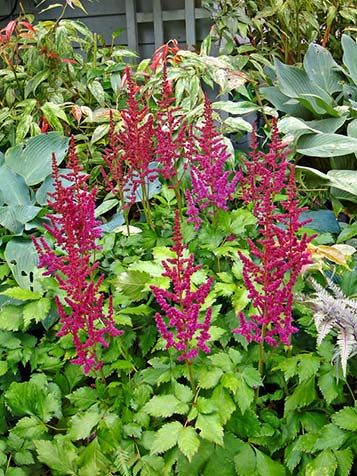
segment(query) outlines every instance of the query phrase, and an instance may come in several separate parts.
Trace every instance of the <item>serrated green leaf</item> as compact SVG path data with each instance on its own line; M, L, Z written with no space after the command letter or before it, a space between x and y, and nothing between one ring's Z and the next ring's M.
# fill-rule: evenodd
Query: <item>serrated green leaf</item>
M288 469L292 472L300 462L302 457L302 453L301 452L294 449L293 445L290 445L286 448L284 458L284 462Z
M0 310L0 330L18 331L21 326L23 321L22 314L22 307L13 305L7 305Z
M256 455L253 449L248 443L243 443L241 450L237 454L234 459L236 472L237 472L238 476L254 476L256 473Z
M38 439L44 436L48 431L48 426L44 425L42 421L36 417L24 417L19 420L14 428L12 428L11 432L21 438L32 440Z
M331 423L324 426L321 430L320 435L318 439L315 444L315 450L335 449L339 449L342 445L346 439L348 435L336 425Z
M250 366L246 366L248 367L243 367L241 370L241 374L244 380L247 384L249 386L255 389L256 388L262 385L262 380L261 376L257 368Z
M306 433L306 434L299 436L294 446L294 450L299 451L306 453L313 453L315 450L315 444L319 437L319 433Z
M254 399L254 391L251 387L246 384L244 377L240 374L237 375L238 383L238 389L234 397L243 415L245 411L248 410Z
M308 354L304 354L299 356L298 371L299 382L301 383L307 380L316 375L318 370L320 366L320 358L310 353Z
M213 394L211 398L212 403L214 404L221 419L221 423L224 424L229 420L232 414L236 410L236 406L228 392L221 386L219 386L214 389Z
M193 457L197 452L199 448L200 444L200 440L194 428L189 426L182 428L179 434L178 439L178 446L180 450L187 458L191 462Z
M35 446L38 454L38 459L52 469L66 475L77 475L78 473L76 462L78 458L78 449L69 441L68 437L57 435L53 441L40 440L34 441Z
M285 402L285 406L284 413L287 414L291 411L297 408L302 408L308 405L313 402L316 398L316 392L315 388L314 377L313 377L308 380L298 385L294 391L293 394L287 397Z
M200 436L205 439L220 445L223 445L223 436L224 432L220 417L218 414L211 414L207 415L199 414L197 418L195 427L200 430Z
M0 376L2 376L6 374L8 370L8 365L6 361L0 361Z
M227 372L232 372L233 370L233 364L227 353L223 352L219 352L215 354L213 354L208 356L208 358L212 363L215 366L221 369L226 373Z
M197 381L199 386L205 389L207 389L215 387L218 383L223 373L223 371L219 368L205 368L207 367L200 369L197 373Z
M97 425L101 418L101 416L98 412L94 411L87 411L87 412L74 415L70 420L70 424L69 435L71 439L75 441L81 439L89 437L91 433L93 428Z
M267 455L255 448L257 466L258 474L261 476L285 476L286 474L284 467L279 463L273 460Z
M163 426L157 431L152 444L151 449L151 454L158 454L163 453L170 449L177 444L180 433L183 427L180 422L175 421L175 422L168 423Z
M41 295L35 293L30 290L18 287L11 287L13 288L9 288L4 291L0 292L0 295L3 295L8 296L21 301L32 300L37 300L41 298Z
M329 404L333 402L337 398L339 394L338 387L336 379L336 372L335 368L331 366L330 371L320 374L317 381L318 386L327 403Z
M345 407L331 417L332 421L339 427L351 431L357 431L357 410L352 407Z
M30 381L21 383L12 382L5 394L6 403L15 417L28 415L40 418L43 422L47 422L55 416L61 417L61 395L58 387L54 384L48 382L43 374L37 374L32 377Z
M145 297L149 291L148 283L150 282L150 276L148 273L139 271L127 271L119 275L116 282L118 291L124 294L130 298L134 302L138 301Z
M187 386L179 383L178 382L174 382L173 386L174 390L174 393L178 400L185 403L190 403L193 399L193 393L190 387Z
M325 450L320 453L314 460L307 464L305 472L305 476L334 476L337 468L337 463L336 458L331 450Z
M224 374L221 380L221 383L223 387L228 389L234 394L236 393L239 386L239 381L235 374Z
M354 460L354 456L353 452L351 448L346 448L348 449L339 450L334 452L338 465L338 472L339 476L349 476L351 471Z
M40 322L46 318L50 310L51 306L51 300L48 298L42 298L37 301L32 302L24 305L23 310L23 315L24 323L25 327L28 327L32 321Z
M158 395L160 396L155 396L144 406L144 410L152 416L155 417L167 417L171 416L176 413L181 414L186 414L189 408L187 404L180 401L173 395Z
M283 360L272 370L280 369L284 374L285 379L288 380L294 376L295 375L297 375L299 358L298 356L294 356Z
M30 450L20 450L22 451L17 451L14 455L14 461L18 466L34 464L35 463L33 455Z

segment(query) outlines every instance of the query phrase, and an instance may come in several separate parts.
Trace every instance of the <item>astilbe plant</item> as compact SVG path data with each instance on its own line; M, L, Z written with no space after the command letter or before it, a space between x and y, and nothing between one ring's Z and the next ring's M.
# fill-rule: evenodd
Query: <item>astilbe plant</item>
M111 118L110 143L103 156L109 170L109 174L103 169L103 176L109 190L114 193L118 193L124 207L132 206L137 200L137 194L140 192L146 218L149 224L153 227L150 211L148 191L149 183L154 181L158 175L154 166L154 141L153 118L147 105L141 105L136 96L136 87L132 80L129 68L127 66L125 75L128 88L128 95L127 108L121 111L122 126L118 132L114 132L113 118Z
M189 150L187 155L190 157L189 164L189 169L191 180L191 189L186 191L188 221L193 223L195 230L199 229L203 220L200 215L203 210L207 209L209 214L212 215L219 209L228 210L227 202L233 199L233 194L236 190L240 174L237 171L230 180L230 171L226 169L226 163L229 157L226 145L224 144L222 136L217 130L213 120L211 104L206 95L204 106L204 123L202 127L198 129L199 134L189 142Z
M248 238L251 258L239 252L243 265L243 279L248 292L248 296L255 310L254 314L247 318L242 311L239 315L241 326L233 331L243 335L248 341L265 342L275 347L279 342L290 345L290 335L298 330L292 323L293 287L303 266L311 262L310 254L307 249L307 245L310 240L305 234L299 239L297 235L300 229L307 222L299 221L300 214L304 209L299 207L296 193L294 167L290 165L287 156L289 152L279 137L276 123L274 123L271 141L267 154L258 150L256 132L253 133L252 150L250 158L244 161L245 172L241 180L241 197L246 205L253 203L253 213L257 220L259 238L254 242ZM277 205L277 195L284 192L286 197Z
M123 333L114 327L112 300L110 298L108 312L104 313L104 294L99 292L104 276L95 279L95 273L100 263L92 259L96 251L100 249L96 241L101 235L100 222L96 220L94 215L96 196L96 189L89 190L87 184L88 175L84 174L76 156L74 140L72 137L69 155L69 167L71 171L64 175L60 175L56 161L53 156L53 174L55 189L50 195L49 206L53 208L54 214L47 214L51 225L43 225L55 240L55 246L53 250L44 238L34 239L34 244L39 255L39 267L47 268L43 275L53 275L59 284L59 288L65 292L64 303L55 295L61 326L58 336L72 335L77 357L71 362L84 366L84 372L88 373L91 369L98 370L103 363L97 360L96 351L97 344L108 347L108 337L117 336ZM62 182L62 178L71 183L67 187Z
M172 347L180 352L178 361L194 359L198 355L199 349L207 353L211 351L206 342L210 337L209 330L212 312L212 308L208 308L201 323L200 318L200 310L206 299L214 278L209 277L207 281L192 291L192 275L200 269L202 265L194 265L194 254L189 255L186 259L184 252L186 247L183 243L180 225L179 212L176 210L173 239L174 243L171 250L175 253L175 257L166 259L162 263L165 270L163 274L171 280L172 291L155 286L151 286L152 291L168 322L167 325L161 314L157 312L155 316L156 323L159 331L166 342L166 348Z

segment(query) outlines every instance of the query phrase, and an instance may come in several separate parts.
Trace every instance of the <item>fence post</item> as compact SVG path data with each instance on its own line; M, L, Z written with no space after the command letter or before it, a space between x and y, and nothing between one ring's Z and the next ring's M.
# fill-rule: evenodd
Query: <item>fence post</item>
M194 0L185 0L185 17L186 35L186 39L187 47L190 49L196 45L195 19L195 9Z
M128 43L128 47L138 52L138 36L137 29L136 6L136 0L125 0L126 12L127 34Z

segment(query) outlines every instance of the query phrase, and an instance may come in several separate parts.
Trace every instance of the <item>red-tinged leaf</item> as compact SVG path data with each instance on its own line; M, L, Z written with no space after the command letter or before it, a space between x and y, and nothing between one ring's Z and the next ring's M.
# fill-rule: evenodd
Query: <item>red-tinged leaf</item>
M17 21L15 20L11 20L7 25L4 30L6 34L6 39L8 40L14 31L16 27Z
M72 108L72 114L75 120L79 123L82 117L82 111L80 107L76 105L75 104Z
M66 59L62 59L61 62L64 63L78 64L78 62L77 61L73 59L65 58Z
M35 28L29 23L30 22L25 21L20 21L19 24L26 27L28 29L34 32L35 34L36 32Z

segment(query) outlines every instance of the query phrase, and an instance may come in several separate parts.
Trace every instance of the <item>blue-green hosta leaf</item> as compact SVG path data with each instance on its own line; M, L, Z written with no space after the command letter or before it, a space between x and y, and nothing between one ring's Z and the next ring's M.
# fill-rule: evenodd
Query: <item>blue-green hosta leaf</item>
M0 166L0 204L5 204L13 206L17 205L28 206L32 205L32 201L30 195L30 190L27 186L22 176L15 173L8 167L5 165Z
M38 267L38 256L34 246L31 240L17 238L13 238L6 246L4 255L8 265L10 268L16 281L21 288L25 288L33 290L36 292L38 287L34 278L34 274Z
M349 36L343 33L341 41L344 53L343 56L343 61L345 65L346 65L348 69L354 84L357 85L357 45L355 41Z
M284 94L280 91L278 87L261 87L260 91L270 103L272 103L278 110L289 114L294 117L302 118L307 120L311 119L311 115L310 111L306 108L296 99L292 99L288 96Z
M157 431L153 441L150 449L152 454L158 454L163 453L175 446L178 442L179 436L183 427L181 423L176 421L164 425Z
M0 224L5 228L16 234L23 232L24 224L29 222L41 211L40 207L29 205L17 205L13 206L0 206Z
M67 153L69 138L65 137L57 132L50 132L28 139L24 144L20 144L7 150L5 156L6 165L14 172L24 177L25 181L27 185L36 185L43 181L47 176L51 174L52 168L52 154L55 154L57 164L61 163Z
M357 432L357 410L352 407L344 407L343 409L333 415L332 416L332 421L341 428L347 430Z
M314 43L311 43L304 57L304 67L310 79L316 83L321 88L331 94L342 90L342 76L339 71L339 67L328 50Z
M282 93L291 98L298 99L306 107L307 107L314 112L319 115L325 114L325 109L318 105L315 98L320 98L324 104L332 105L333 101L332 97L325 91L309 78L305 71L294 66L285 65L276 59L275 61L275 65L277 76Z
M323 133L311 134L300 137L297 146L297 152L307 156L329 158L347 155L353 153L357 153L357 139L355 138L339 134Z

